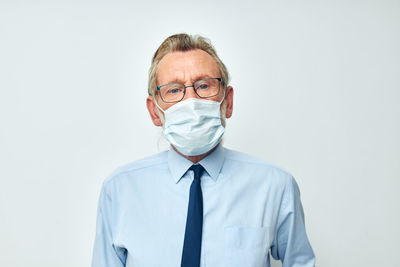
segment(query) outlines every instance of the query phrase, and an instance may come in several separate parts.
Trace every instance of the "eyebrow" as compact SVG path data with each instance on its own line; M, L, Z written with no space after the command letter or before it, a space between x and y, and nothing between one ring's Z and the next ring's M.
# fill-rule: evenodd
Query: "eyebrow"
M217 78L207 74L205 75L201 74L203 75L198 75L194 77L196 78L191 81L193 83L199 80L205 79L208 78ZM179 83L184 84L181 79L175 78L173 79L167 83L165 84L175 83Z

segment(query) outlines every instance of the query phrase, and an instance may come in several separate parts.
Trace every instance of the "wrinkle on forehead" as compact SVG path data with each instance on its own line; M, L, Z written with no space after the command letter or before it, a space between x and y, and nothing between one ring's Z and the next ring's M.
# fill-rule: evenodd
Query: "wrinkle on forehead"
M196 81L203 78L215 78L220 76L218 65L211 55L200 49L182 52L173 52L169 53L162 58L157 67L157 85L179 82L184 84L189 83L191 84Z

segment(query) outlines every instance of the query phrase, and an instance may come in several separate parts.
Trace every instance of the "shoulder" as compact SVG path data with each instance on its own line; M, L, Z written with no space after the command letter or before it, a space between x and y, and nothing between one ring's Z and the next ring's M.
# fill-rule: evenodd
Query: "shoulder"
M276 172L286 176L291 176L291 174L286 170L279 166L267 161L251 155L241 152L238 151L225 148L225 158L226 160L234 162L239 165L250 165L254 167L255 168L263 169Z
M225 148L225 159L230 166L233 166L239 170L245 169L255 175L252 177L258 177L274 184L283 188L295 183L293 175L290 172L283 168L270 162L251 155L241 152Z
M145 173L155 169L161 165L167 164L167 151L163 151L153 155L122 165L111 172L103 181L103 187L114 187L116 183L123 183L124 180L128 179L132 179L136 176L141 176L139 175L133 175L139 173Z

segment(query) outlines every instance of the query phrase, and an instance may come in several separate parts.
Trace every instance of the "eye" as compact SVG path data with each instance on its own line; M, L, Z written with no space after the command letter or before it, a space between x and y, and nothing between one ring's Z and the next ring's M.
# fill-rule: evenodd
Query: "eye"
M181 92L183 90L180 88L172 88L168 90L167 93L170 94L176 94Z
M203 83L199 85L198 85L196 89L205 90L203 89L208 89L209 85L207 83Z

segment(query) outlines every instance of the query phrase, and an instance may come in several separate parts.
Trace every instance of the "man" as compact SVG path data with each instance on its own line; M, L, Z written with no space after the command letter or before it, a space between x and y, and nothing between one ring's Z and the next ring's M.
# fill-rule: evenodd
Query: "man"
M146 101L148 111L154 124L163 128L164 136L171 145L169 150L119 168L104 181L99 199L96 232L93 254L92 267L118 267L122 266L137 267L197 267L201 266L216 267L261 267L270 266L270 255L282 261L284 267L314 267L314 255L305 232L304 217L297 184L290 174L275 166L247 155L224 148L220 143L225 129L225 118L231 118L233 107L233 89L229 84L229 76L226 68L209 42L202 37L178 34L169 37L163 42L154 55L149 74L149 95Z

